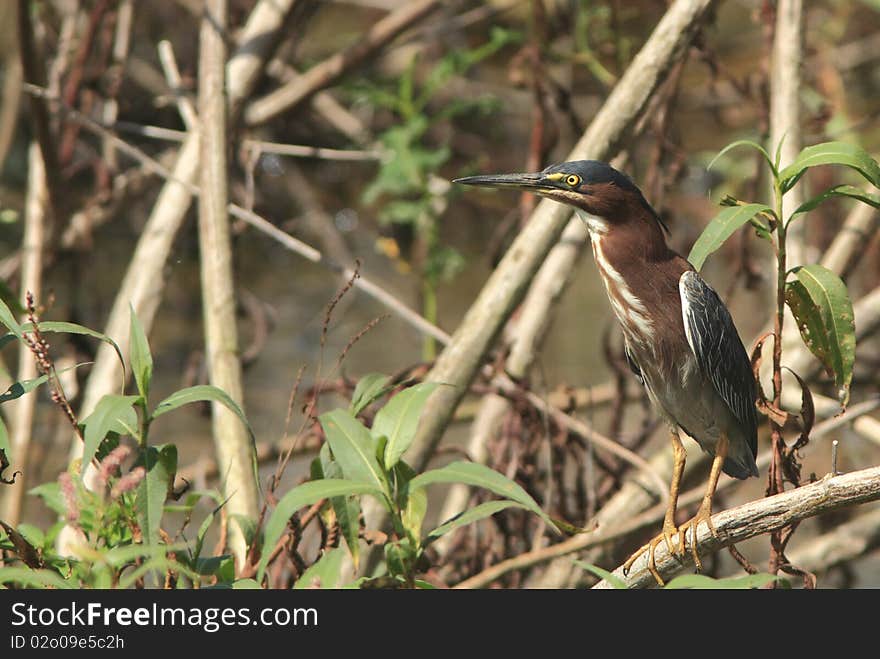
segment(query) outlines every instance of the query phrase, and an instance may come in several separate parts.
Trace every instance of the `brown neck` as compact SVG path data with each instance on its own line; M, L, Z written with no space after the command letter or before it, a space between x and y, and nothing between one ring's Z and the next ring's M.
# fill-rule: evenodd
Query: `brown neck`
M646 262L654 264L672 259L676 254L667 246L664 234L657 220L648 209L639 206L634 208L632 205L617 216L609 216L605 218L606 231L595 236L602 240L603 250L607 257L618 271L644 268Z
M656 220L647 209L631 210L626 217L605 217L599 230L591 230L591 239L598 269L603 279L613 308L631 345L652 345L663 354L663 364L674 364L678 356L669 346L676 346L675 338L683 333L680 298L678 283L682 272L692 269L687 261L670 249Z

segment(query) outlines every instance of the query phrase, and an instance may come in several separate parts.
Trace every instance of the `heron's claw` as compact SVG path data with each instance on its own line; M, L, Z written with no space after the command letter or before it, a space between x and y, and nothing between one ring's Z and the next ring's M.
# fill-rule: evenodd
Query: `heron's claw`
M680 535L683 549L689 529L691 533L691 551L695 566L698 572L702 571L702 563L697 550L697 533L700 522L705 522L713 537L717 538L718 534L711 519L712 514L711 507L711 502L704 502L694 517L683 524L679 528Z
M661 542L665 542L668 551L671 555L675 555L676 553L683 554L685 550L684 539L684 534L681 529L677 528L671 521L667 520L664 524L662 532L646 544L633 553L623 566L623 574L627 575L632 566L639 557L646 552L648 552L648 569L654 577L658 584L662 587L665 583L656 567L655 552L657 547ZM673 541L676 537L679 539L677 544Z

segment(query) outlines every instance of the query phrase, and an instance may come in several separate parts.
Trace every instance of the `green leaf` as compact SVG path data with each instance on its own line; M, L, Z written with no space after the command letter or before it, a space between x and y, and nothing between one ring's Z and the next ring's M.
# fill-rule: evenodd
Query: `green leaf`
M48 381L49 375L44 375L37 378L14 383L10 385L6 392L0 395L0 404L12 400L16 399L34 390L42 384ZM65 368L57 372L58 375L85 365L91 364L93 362L83 362Z
M877 163L866 151L853 144L842 142L827 142L804 148L793 163L784 168L779 174L783 193L790 190L805 172L808 168L821 165L835 164L846 166L855 170L876 187L880 187L880 167Z
M0 322L8 328L16 337L21 338L22 336L22 329L18 322L15 319L14 315L4 301L0 300Z
M511 507L517 507L524 508L520 504L509 500L495 500L482 503L451 518L430 532L427 537L426 545L447 533L459 527L467 525L495 514L500 511Z
M192 557L195 561L199 559L204 545L204 540L217 513L225 506L228 501L228 498L214 508L211 512L202 522L198 530L194 549L192 553Z
M320 416L320 421L335 459L347 479L368 484L374 488L388 494L388 486L375 454L374 442L368 429L345 410L337 409Z
M343 536L349 549L356 570L359 564L359 551L360 521L361 507L358 498L353 496L338 496L330 499L336 518ZM321 478L334 479L344 478L341 466L331 457L328 443L324 443L318 457L313 462L313 473L320 472L320 477L313 476L311 480L317 480Z
M13 584L17 587L36 588L68 589L75 588L76 584L69 582L64 579L56 572L46 569L41 569L35 570L24 567L0 567L0 584Z
M734 232L754 218L758 214L764 212L773 212L769 206L762 204L745 204L726 208L721 211L709 223L693 246L687 260L699 271L708 255L717 250Z
M123 356L121 350L116 342L108 336L102 333L87 327L70 322L60 321L40 321L38 324L40 331L46 333L64 333L88 336L97 339L110 345L114 350L124 370L125 365ZM25 323L22 327L22 331L30 331L34 328L32 323Z
M845 407L849 398L849 390L853 374L856 341L853 309L845 284L837 275L820 265L814 264L796 268L792 270L797 279L786 284L786 300L795 318L805 344L823 365L827 372L834 377L841 405Z
M341 548L335 548L328 551L316 562L306 570L293 586L294 589L305 589L316 587L323 589L335 589L339 581L340 573L345 551Z
M606 581L613 586L614 589L624 590L629 589L625 581L612 573L597 566L578 560L571 560L575 565L593 574L597 577Z
M757 573L757 574L717 579L703 575L695 574L682 575L675 578L665 585L665 589L746 589L759 588L780 578L768 573Z
M151 446L146 447L142 459L138 461L146 470L146 475L139 485L135 502L135 508L145 545L153 546L158 544L164 504L176 473L177 465L177 450L175 445L170 444L155 447Z
M243 411L236 401L231 398L225 391L213 385L195 385L175 392L159 403L151 415L153 419L180 407L194 402L209 401L218 402L234 413L240 420L247 431L251 441L251 457L254 482L259 484L259 474L256 451L256 437Z
M197 573L204 576L216 576L218 583L224 583L228 584L234 581L234 559L232 555L226 554L219 556L213 556L197 559L194 566Z
M423 488L412 489L408 488L406 503L401 515L401 520L405 529L412 539L417 545L420 541L421 531L422 526L427 510L428 502L426 490Z
M519 485L498 472L478 463L460 461L451 463L442 468L428 471L417 476L408 484L411 490L434 483L461 483L486 489L491 491L507 499L512 500L538 515L552 528L558 532L558 529L552 519L547 515L527 492Z
M230 519L235 522L241 531L247 546L249 547L254 543L259 529L257 526L256 519L248 515L236 513L230 514Z
M138 390L144 400L148 400L153 368L153 361L148 341L144 330L132 306L130 308L130 355L132 368Z
M269 518L265 528L262 554L258 569L257 581L261 583L272 549L281 537L290 518L296 511L305 506L314 504L321 499L360 494L371 494L379 498L383 497L383 491L368 484L339 479L326 479L318 481L307 482L291 490L284 495Z
M211 401L220 403L233 412L243 423L253 441L255 436L242 409L225 391L213 385L197 385L179 390L170 395L158 404L151 417L155 418L187 404L204 401Z
M362 377L359 381L353 393L349 411L352 416L356 416L365 408L375 400L384 394L388 388L386 385L390 378L384 374L378 373L371 373Z
M120 425L130 428L126 432L137 428L137 418L133 406L140 396L132 395L128 396L112 395L106 395L100 399L92 413L83 421L84 437L82 464L87 466L94 456L100 444L111 430L118 431ZM82 469L84 475L86 470Z
M856 199L874 207L880 209L880 195L872 193L851 185L842 184L833 187L805 202L794 211L789 218L789 222L796 216L810 211L814 209L826 200L832 197L838 197L843 196Z
M775 178L778 174L777 168L767 151L758 143L751 140L742 139L732 142L723 148L712 160L706 168L711 169L715 162L732 149L742 146L748 146L756 150L761 153L772 172Z
M388 439L385 449L384 465L388 469L392 468L411 444L415 436L421 412L428 397L440 385L437 383L425 382L403 390L397 394L377 413L371 429L372 436L377 438L383 436Z

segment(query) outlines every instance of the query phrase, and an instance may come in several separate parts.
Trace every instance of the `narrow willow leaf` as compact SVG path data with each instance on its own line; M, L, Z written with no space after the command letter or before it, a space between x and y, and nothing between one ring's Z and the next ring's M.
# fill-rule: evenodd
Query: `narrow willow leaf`
M42 321L38 323L40 331L46 333L63 333L74 334L92 337L110 345L115 352L124 371L125 363L121 350L117 343L110 337L102 333L87 327L70 322L60 321ZM33 327L32 323L27 323L21 326L24 331L31 331Z
M712 160L706 168L711 169L715 162L732 149L742 146L748 146L758 151L764 158L769 167L773 173L775 178L778 174L777 168L766 150L757 142L750 140L743 139L732 142L723 148Z
M486 466L476 463L459 461L451 463L441 468L425 472L412 479L408 485L412 489L423 487L433 483L462 483L473 486L481 487L520 504L525 508L542 517L549 526L558 532L558 529L552 520L523 488L500 473Z
M693 246L687 260L693 265L695 269L700 270L709 254L715 251L734 233L741 227L752 220L758 214L764 212L773 212L769 206L762 204L748 204L739 206L728 207L719 212L709 223Z
M368 429L345 410L337 409L320 416L320 421L335 459L347 479L371 485L375 489L388 493L387 483L375 454L374 441Z
M138 390L144 400L148 400L153 368L153 361L148 341L144 329L136 315L134 308L130 306L130 361Z
M355 569L359 566L359 552L360 522L361 506L358 498L353 496L330 497L331 504L344 539L349 549ZM342 470L338 463L331 458L329 450L323 450L315 461L319 462L313 472L321 471L321 475L317 478L313 476L311 480L318 480L322 478L331 479L340 479L344 477ZM328 444L324 444L322 449L326 448Z
M144 466L146 473L138 488L135 503L135 508L145 544L152 546L159 544L161 523L163 514L163 508L177 468L177 452L176 447L173 443L155 447L148 445L139 463Z
M879 209L880 209L880 195L866 191L854 186L842 184L833 187L805 202L794 211L789 218L789 222L798 215L811 211L828 199L832 197L839 197L843 196L853 198Z
M113 567L121 567L142 559L164 558L170 552L184 552L187 548L186 543L177 543L165 545L150 545L139 543L120 545L109 549L101 555L102 561Z
M507 500L495 500L480 504L461 513L451 518L428 533L426 545L453 530L493 515L502 510L512 507L524 508L523 506L513 501Z
M383 495L382 491L364 483L338 479L327 479L318 481L307 482L287 492L281 499L265 525L262 555L258 567L257 581L261 583L273 548L281 537L291 516L302 507L316 503L321 499L360 494L371 494L381 499Z
M236 401L231 398L225 391L213 385L195 385L175 392L166 398L158 404L152 414L153 419L184 405L196 402L207 401L220 403L235 414L241 421L248 433L251 443L251 465L254 481L259 484L259 477L256 450L256 440L255 435L243 411Z
M98 401L93 412L83 421L84 437L82 464L87 465L93 458L101 442L111 430L117 429L120 423L127 425L131 424L133 414L136 425L136 414L132 406L141 398L137 396L106 395ZM84 468L81 473L85 474L86 470Z
M842 142L827 142L804 148L795 160L778 174L783 192L790 190L797 182L807 169L815 166L832 164L843 165L855 170L876 187L880 187L880 167L874 159L864 150L853 144Z
M192 559L197 560L200 558L206 535L218 512L225 506L229 499L227 498L211 511L211 512L202 522L198 530L195 547L192 553Z
M158 404L152 414L153 419L189 403L207 401L220 403L230 410L241 420L253 441L255 437L253 431L242 409L225 391L213 385L197 385L179 390L170 395Z
M419 544L421 536L421 530L428 506L427 491L423 488L416 489L408 488L406 503L401 515L401 520L405 529L414 543Z
M333 589L337 587L339 580L342 563L344 556L344 550L340 548L334 548L324 554L320 559L307 569L303 573L293 586L294 589L304 589L316 587L322 589Z
M6 392L0 395L0 404L20 397L27 393L31 392L39 386L48 381L49 377L47 374L33 379L16 382L9 386ZM57 371L58 375L85 365L89 365L93 362L82 362Z
M386 392L388 388L386 385L390 377L380 373L371 373L362 377L358 382L353 393L349 411L352 416L357 416L361 411Z
M797 279L786 283L786 300L797 322L802 338L809 349L820 361L828 373L834 377L841 405L845 407L848 402L855 358L855 328L852 304L845 285L836 274L820 265L815 264L796 268L792 271Z
M665 589L747 589L760 588L780 578L768 573L758 573L749 575L719 579L697 574L682 575L675 578L665 585Z
M426 400L434 390L438 387L438 383L425 382L406 389L395 395L376 415L371 431L372 435L377 438L383 436L387 438L384 456L384 464L387 469L392 468L411 444L415 436L420 416Z
M22 338L22 329L19 323L15 319L14 315L7 305L0 299L0 322L4 325L18 338Z
M610 572L592 564L577 560L571 561L577 566L589 572L599 578L606 581L616 589L623 590L629 589L625 581L619 577Z

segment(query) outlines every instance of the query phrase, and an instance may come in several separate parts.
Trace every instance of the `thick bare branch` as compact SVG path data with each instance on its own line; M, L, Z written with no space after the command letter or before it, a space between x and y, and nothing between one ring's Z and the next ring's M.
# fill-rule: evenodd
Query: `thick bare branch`
M803 0L781 0L777 3L775 31L772 56L770 100L770 136L769 151L773 154L781 143L780 166L784 167L794 161L801 149L800 106L801 72L803 57ZM786 242L787 260L789 266L793 267L807 262L805 251L805 218L789 226ZM803 186L795 186L784 198L784 213L789 213L804 201Z
M201 283L206 351L210 382L224 391L243 408L243 388L239 352L228 206L227 122L225 89L227 0L207 0L200 30L199 71L199 100L200 162L199 231ZM254 519L258 513L258 484L253 466L256 456L247 430L232 411L215 401L212 406L214 445L223 478L223 488L230 514ZM237 523L229 525L231 548L239 566L245 565L247 548L245 534Z
M777 530L811 517L850 506L880 499L880 466L834 477L828 476L817 482L770 497L751 502L713 516L712 520L719 536L715 538L705 524L700 527L697 534L698 551L704 556L732 544ZM657 570L664 579L668 579L685 567L693 564L689 551L684 557L670 555L664 543L660 543L655 554ZM657 584L647 568L647 556L642 556L634 565L628 576L624 575L621 566L614 571L614 575L624 581L629 588L645 588ZM612 588L611 584L602 580L595 588Z

